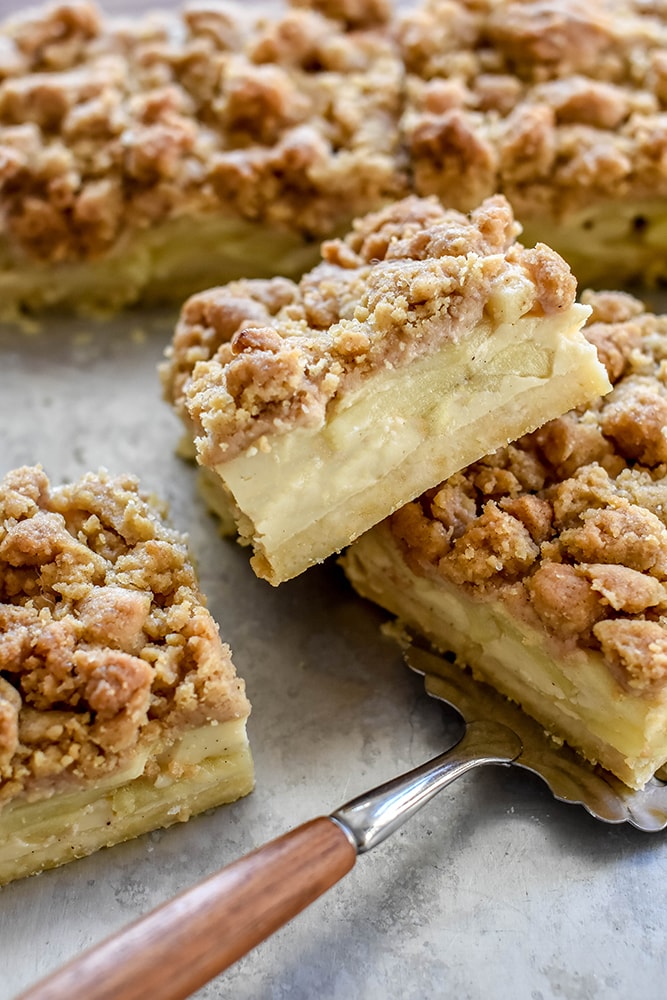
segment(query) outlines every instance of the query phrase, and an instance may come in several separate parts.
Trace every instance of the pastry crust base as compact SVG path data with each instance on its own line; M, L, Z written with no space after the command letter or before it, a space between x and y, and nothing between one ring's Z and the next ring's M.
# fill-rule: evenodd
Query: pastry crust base
M240 540L253 546L252 566L257 574L275 586L345 547L366 530L440 480L570 408L607 391L608 385L593 348L577 335L588 311L577 303L562 314L544 317L526 316L495 326L485 319L458 344L450 344L402 369L384 370L373 376L358 390L339 397L322 427L296 427L291 433L266 437L264 449L253 445L236 458L219 464L215 469L237 515Z
M69 784L47 798L34 801L19 796L7 804L0 814L0 885L21 877L38 873L154 830L187 820L200 812L237 799L249 793L254 786L253 765L246 733L246 719L236 719L214 725L209 724L187 731L169 748L154 747L138 752L133 763L91 787L72 788Z
M633 694L616 682L600 652L580 649L554 657L545 634L514 618L503 602L473 598L463 589L443 579L434 580L414 573L406 564L385 522L368 532L342 557L343 568L356 591L399 617L402 622L426 637L439 649L455 653L458 662L515 702L559 739L564 739L590 761L604 766L631 787L641 788L667 760L667 696L664 689L650 698L647 693Z

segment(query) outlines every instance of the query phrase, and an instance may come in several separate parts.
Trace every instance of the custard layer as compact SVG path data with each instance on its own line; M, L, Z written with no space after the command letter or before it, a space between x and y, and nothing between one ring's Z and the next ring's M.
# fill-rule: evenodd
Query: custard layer
M249 793L254 783L252 760L247 739L244 718L217 724L208 724L188 732L169 748L153 747L139 754L131 766L93 786L63 792L56 790L47 798L35 801L13 800L0 811L0 884L59 865L156 829L169 826L210 808L233 801ZM149 759L157 764L157 775L148 776L145 769Z

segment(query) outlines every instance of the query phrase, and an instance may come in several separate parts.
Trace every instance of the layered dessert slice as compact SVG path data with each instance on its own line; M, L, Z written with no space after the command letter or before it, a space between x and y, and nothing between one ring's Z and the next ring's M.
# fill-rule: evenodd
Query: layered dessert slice
M242 276L299 275L315 262L319 240L346 228L354 215L376 208L407 189L398 135L403 71L397 48L386 27L388 14L384 0L314 0L272 5L196 2L176 11L122 19L104 13L84 0L20 13L0 25L0 300L5 316L54 306L108 312L136 301L179 301L214 282Z
M74 484L52 487L41 467L24 467L7 474L0 483L0 884L60 864L245 795L253 786L253 768L245 728L250 708L241 682L200 592L184 536L167 526L160 503L143 495L133 477L90 473Z
M568 409L608 391L609 383L593 348L579 331L590 309L575 302L575 281L564 261L543 244L529 251L516 241L518 228L503 197L489 199L468 217L444 208L435 200L410 197L359 220L345 238L323 243L322 262L297 284L284 279L233 283L195 296L184 307L162 374L166 392L194 438L198 462L215 475L236 517L240 539L253 545L252 564L257 574L276 585L344 547L369 527L458 469Z
M600 353L614 387L608 396L559 418L463 470L409 504L362 537L343 558L345 570L356 591L386 608L406 624L520 705L558 739L564 740L631 786L640 788L667 759L667 319L647 313L640 302L620 293L588 293L583 299L593 310L585 332Z
M667 17L664 5L633 0L560 0L551 4L536 0L424 0L406 7L397 21L397 36L406 70L406 98L401 130L413 172L414 191L420 195L435 194L450 206L466 211L491 193L504 192L523 226L526 244L541 239L563 255L583 285L609 288L633 277L645 284L667 277L667 141L664 118L667 95Z

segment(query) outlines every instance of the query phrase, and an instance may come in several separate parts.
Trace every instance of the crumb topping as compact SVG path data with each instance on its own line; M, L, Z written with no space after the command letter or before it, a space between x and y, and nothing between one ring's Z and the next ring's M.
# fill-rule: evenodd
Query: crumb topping
M395 12L389 0L290 0L260 16L246 4L195 2L178 14L126 19L106 17L88 0L73 0L7 20L0 36L0 207L8 258L16 264L91 260L120 252L132 234L182 217L222 213L321 240L339 232L349 221L406 194L436 195L448 206L467 212L498 191L506 195L520 219L559 219L618 197L639 203L667 195L664 112L667 105L667 21L660 5L639 0L546 3L541 0L426 0ZM638 215L631 225L645 226L646 219Z
M600 200L657 198L667 194L667 171L663 157L667 100L667 21L664 5L640 0L558 0L513 0L500 4L492 0L425 0L399 17L397 34L407 73L407 95L402 127L418 194L436 194L453 207L466 210L494 191L505 193L520 218L563 218Z
M352 219L406 194L437 195L446 205L466 212L497 192L505 193L519 218L558 220L603 201L656 199L667 195L664 116L667 105L667 20L662 5L641 0L507 0L427 0L393 12L390 0L290 0L260 16L248 5L197 0L178 14L126 19L106 17L88 0L73 0L5 21L0 39L0 205L8 251L17 260L48 263L93 259L121 249L128 234L183 216L222 212L319 239L335 234Z
M587 407L569 413L467 468L390 517L391 529L411 567L418 573L434 574L483 599L501 598L534 623L541 623L554 640L570 650L578 645L602 651L616 676L631 690L652 690L667 683L667 317L647 313L640 302L622 293L586 293L583 298L593 309L584 332L597 347L614 387L610 394Z
M502 196L489 199L468 217L443 207L435 200L410 197L359 220L347 237L323 243L323 262L296 284L283 279L237 282L196 295L185 304L162 374L167 396L192 429L201 463L210 467L230 459L257 440L301 426L317 426L325 421L326 409L338 397L381 368L396 368L461 337L480 321L502 312L504 319L562 311L572 305L577 285L563 260L542 244L529 251L515 241L518 229L507 201Z
M24 467L7 474L0 483L0 805L22 792L43 794L62 781L74 782L103 775L121 767L137 747L161 737L169 741L179 730L214 720L222 721L248 714L243 682L237 679L228 646L223 644L199 589L184 537L167 526L159 502L142 494L134 477L87 474L78 483L52 488L41 467Z
M343 221L405 191L405 178L398 164L398 123L403 72L396 48L384 27L388 11L383 0L300 0L272 19L253 13L251 5L193 3L179 15L152 15L130 20L104 17L92 3L74 0L6 21L0 39L0 210L11 245L21 257L49 263L98 257L121 245L124 234L185 215L230 209L244 218L287 227L311 238L331 234Z

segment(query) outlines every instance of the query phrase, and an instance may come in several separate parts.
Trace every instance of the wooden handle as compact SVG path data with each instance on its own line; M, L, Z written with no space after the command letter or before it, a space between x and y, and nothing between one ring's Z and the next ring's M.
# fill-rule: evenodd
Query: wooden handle
M328 818L320 816L251 853L168 902L84 954L22 994L18 1000L145 1000L148 981L151 994L163 1000L181 1000L206 983L286 923L345 875L354 865L357 852L340 827Z

